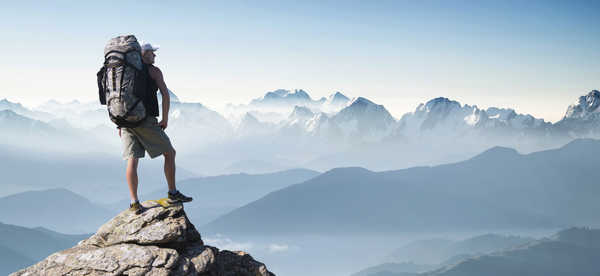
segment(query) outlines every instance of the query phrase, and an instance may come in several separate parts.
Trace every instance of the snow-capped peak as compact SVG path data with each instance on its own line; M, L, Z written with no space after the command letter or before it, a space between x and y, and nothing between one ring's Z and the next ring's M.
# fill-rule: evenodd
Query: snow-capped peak
M376 105L376 104L369 100L363 97L354 97L350 102L348 106L369 106Z
M489 119L498 119L504 121L508 121L512 119L517 116L517 114L514 109L506 108L501 108L491 107L486 110L487 115L488 114Z
M339 119L343 118L350 119L348 118L369 117L376 117L383 120L387 122L391 121L395 121L389 112L385 108L383 105L378 105L371 101L363 97L355 97L349 104L338 113L335 117Z
M277 105L282 104L291 107L290 105L303 104L311 104L313 101L307 92L301 89L297 89L292 92L283 89L279 89L274 91L268 92L261 98L257 98L251 101L250 105L257 105L261 106L273 104Z
M50 119L52 119L53 115L41 112L37 112L29 109L25 107L21 104L16 102L12 102L6 99L2 99L4 100L0 100L0 110L9 110L19 115L26 116L26 117L38 120L42 120L46 121Z
M271 92L267 92L265 96L265 97L272 94L280 97L284 97L286 95L291 91L283 89L278 89L276 90Z
M292 94L289 90L279 89L274 91L268 92L262 97L262 100L275 99L287 98L306 99L310 99L310 97L307 92L301 89L296 89Z
M509 127L516 130L531 129L540 127L546 124L543 119L539 119L527 114L519 114L513 109L491 107L486 110L483 110L474 105L461 105L459 102L442 97L438 97L418 106L414 113L409 113L404 115L401 120L401 128L405 135L418 135L422 131L433 131L438 134L443 133L449 134L454 133L459 134L470 129L480 129L484 128Z
M458 102L444 97L439 97L433 99L429 101L425 104L421 104L418 106L416 111L425 112L448 111L454 109L460 109L462 105Z
M294 109L292 112L289 116L290 119L294 119L309 118L314 116L314 114L309 108L302 106L297 106L297 104L294 108Z
M20 103L12 102L5 98L1 100L0 101L0 109L23 109L24 107Z
M321 112L321 113L316 114L306 122L306 128L307 132L315 134L316 133L322 130L323 130L327 129L331 127L329 123L329 118L326 113Z
M350 101L350 99L340 92L335 92L327 97L323 97L317 102L320 103L320 107L321 111L328 112L336 112L343 108L347 106L347 105Z
M343 103L343 104L347 103L350 99L340 92L339 91L332 94L327 97L326 102L330 104L334 104Z
M350 136L361 136L369 140L375 140L385 136L391 132L392 128L396 121L386 109L383 105L378 105L363 97L357 97L352 100L350 104L344 108L332 118L334 122L338 124L345 135Z
M287 95L289 97L301 98L311 100L311 99L308 93L305 91L301 89L298 89L294 91L295 92Z
M596 90L592 90L586 95L579 97L577 102L569 106L565 115L565 118L570 119L587 119L594 114L600 112L599 105L600 107L600 91Z

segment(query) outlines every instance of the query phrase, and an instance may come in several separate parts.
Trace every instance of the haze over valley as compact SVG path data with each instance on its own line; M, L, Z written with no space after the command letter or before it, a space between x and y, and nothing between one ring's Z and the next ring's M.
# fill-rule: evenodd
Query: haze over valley
M598 138L597 111L600 92L593 90L584 94L571 105L566 103L563 119L553 124L504 106L481 109L475 105L463 104L441 96L417 105L414 111L397 118L392 117L384 105L370 101L367 97L349 97L338 91L317 100L311 98L307 91L299 89L294 91L280 89L269 92L247 104L229 105L220 114L200 103L180 102L174 93L171 97L170 122L168 131L179 154L178 164L187 172L182 177L194 175L217 175L231 173L265 173L295 168L305 168L322 172L337 167L358 166L377 171L443 164L464 160L492 147L499 146L513 148L522 153L526 153L559 147L576 138ZM18 148L18 152L50 155L54 158L84 158L95 153L102 159L110 158L113 165L120 156L120 140L103 107L96 103L64 102L51 101L31 109L4 99L0 101L0 120L6 130L2 139L3 151Z

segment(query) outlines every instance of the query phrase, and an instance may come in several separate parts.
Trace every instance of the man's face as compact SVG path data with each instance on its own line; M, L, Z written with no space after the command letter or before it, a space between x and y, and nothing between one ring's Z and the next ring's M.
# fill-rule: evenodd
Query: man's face
M155 55L154 51L144 51L142 55L142 59L145 64L154 64L155 60Z

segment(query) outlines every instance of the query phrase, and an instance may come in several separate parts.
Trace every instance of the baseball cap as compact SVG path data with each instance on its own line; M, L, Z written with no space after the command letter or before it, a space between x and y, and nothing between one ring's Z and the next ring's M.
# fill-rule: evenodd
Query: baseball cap
M142 52L149 51L155 51L159 49L159 46L157 45L153 46L152 44L148 43L143 43L141 46L141 50Z

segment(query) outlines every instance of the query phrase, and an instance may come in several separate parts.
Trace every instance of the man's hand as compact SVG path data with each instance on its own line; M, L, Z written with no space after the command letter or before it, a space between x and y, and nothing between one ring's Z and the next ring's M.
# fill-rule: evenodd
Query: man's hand
M167 128L168 124L168 119L163 118L158 124L164 131Z

